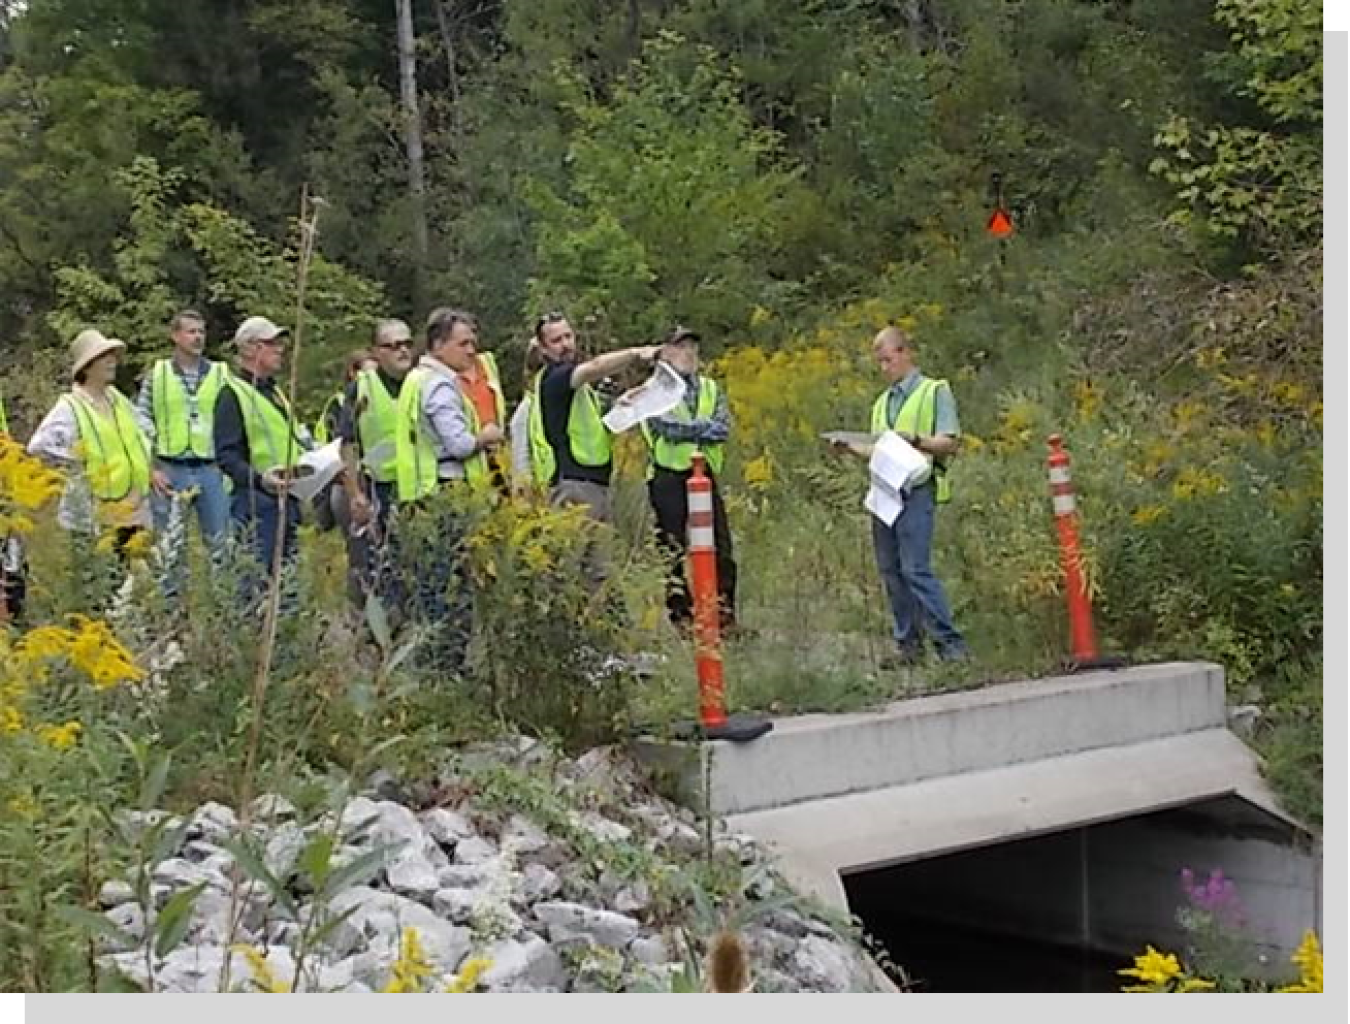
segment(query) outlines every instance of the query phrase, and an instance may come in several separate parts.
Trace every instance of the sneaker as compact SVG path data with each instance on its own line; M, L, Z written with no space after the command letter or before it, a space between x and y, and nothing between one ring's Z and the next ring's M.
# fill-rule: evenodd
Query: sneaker
M884 670L890 671L916 667L922 663L924 659L922 651L918 649L898 649L882 656L879 662L879 667Z

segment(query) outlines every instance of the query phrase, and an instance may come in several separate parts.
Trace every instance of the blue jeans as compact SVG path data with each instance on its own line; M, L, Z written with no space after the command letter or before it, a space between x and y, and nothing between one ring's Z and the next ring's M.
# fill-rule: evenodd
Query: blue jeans
M165 553L166 559L163 584L165 595L170 598L177 594L182 584L187 534L187 516L189 508L195 508L201 535L214 560L218 560L227 536L230 514L229 498L222 473L214 463L188 464L159 461L157 465L167 476L176 495L167 498L151 491L152 515L156 536L169 539L170 547ZM195 494L189 498L179 497L189 490L195 490Z
M241 596L247 603L260 598L271 573L276 544L279 516L283 514L280 500L264 492L249 489L236 491L232 497L231 513L235 526L236 538L243 550L245 565L241 567ZM282 553L282 579L283 585L292 569L298 553L297 533L300 523L300 506L295 499L285 501L286 528ZM292 607L283 593L283 611Z
M924 634L931 636L941 658L958 657L967 653L964 639L954 624L944 589L932 570L931 554L935 515L935 493L932 485L918 488L906 495L903 510L890 528L872 516L873 539L876 558L893 615L893 637L903 654L917 654L921 650Z

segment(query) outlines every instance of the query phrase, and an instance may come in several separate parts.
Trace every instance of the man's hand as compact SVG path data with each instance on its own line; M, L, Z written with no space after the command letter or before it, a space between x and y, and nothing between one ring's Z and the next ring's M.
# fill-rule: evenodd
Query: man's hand
M479 448L489 448L498 446L504 441L504 435L500 427L495 424L489 424L478 432L475 436Z
M167 474L163 471L159 469L153 469L151 475L151 486L155 493L161 497L168 498L174 496L174 490Z
M634 347L630 350L638 360L649 363L655 362L659 356L661 349L660 345Z
M266 471L260 476L260 483L264 492L274 496L279 495L286 484L286 477L284 469L274 468Z
M349 512L352 523L360 528L369 525L373 519L373 507L368 497L358 490L349 495Z

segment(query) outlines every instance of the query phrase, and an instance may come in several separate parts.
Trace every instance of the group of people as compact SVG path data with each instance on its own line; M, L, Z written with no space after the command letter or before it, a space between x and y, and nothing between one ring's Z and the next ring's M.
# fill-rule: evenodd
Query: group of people
M113 386L125 344L90 328L70 344L71 384L31 435L27 451L68 474L56 517L70 531L111 536L118 552L147 529L162 535L167 597L181 588L188 514L192 513L213 558L232 542L253 557L255 596L272 567L294 561L302 506L289 491L303 455L328 437L340 440L343 468L323 500L346 537L353 598L373 592L409 605L413 613L450 628L441 655L458 663L468 644L465 586L456 584L463 526L430 496L447 489L476 488L505 500L545 499L556 506L581 506L592 521L610 522L614 440L602 417L610 400L601 382L660 360L681 376L686 389L679 405L639 426L649 455L647 486L659 541L669 557L668 612L677 625L692 620L692 605L684 571L688 513L686 489L696 454L701 452L712 486L720 607L725 626L735 621L737 572L720 480L732 427L725 390L700 368L698 333L677 326L658 345L625 348L584 359L570 320L555 311L537 319L526 350L526 391L510 419L496 360L480 348L477 321L465 311L439 307L428 316L420 345L404 320L384 319L375 324L370 345L351 357L342 389L328 402L313 433L295 415L279 377L287 357L289 330L260 315L246 318L233 333L231 363L206 358L206 319L191 309L176 314L168 328L173 349L147 368L134 403ZM918 372L912 339L890 326L875 337L876 362L891 383L873 407L872 434L892 429L933 459L933 476L912 488L894 524L873 520L874 542L900 661L918 659L926 635L942 657L963 657L966 649L930 563L935 510L950 494L946 467L958 447L959 427L950 386ZM406 591L386 573L410 513L434 504L439 510L429 550L413 552L418 568Z

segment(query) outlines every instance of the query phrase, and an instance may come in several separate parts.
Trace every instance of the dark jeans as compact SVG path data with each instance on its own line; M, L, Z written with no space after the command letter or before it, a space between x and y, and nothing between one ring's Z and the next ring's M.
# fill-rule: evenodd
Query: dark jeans
M960 657L966 650L964 639L954 624L944 589L932 570L931 554L935 515L935 495L933 485L918 488L906 495L903 510L890 528L872 516L873 537L876 559L893 615L893 636L902 654L916 654L920 652L924 635L929 634L941 657Z
M678 625L692 620L693 606L685 569L688 529L687 483L691 473L657 469L648 483L649 497L655 515L658 539L668 554L667 606L671 621ZM714 478L712 494L720 615L724 627L734 624L737 569L725 506Z
M275 555L279 518L284 514L286 522L282 554L282 578L284 583L298 555L298 528L300 524L300 506L294 499L286 499L283 511L281 499L257 490L241 490L232 495L231 512L237 542L245 555L241 569L241 595L247 603L260 597L270 576Z

